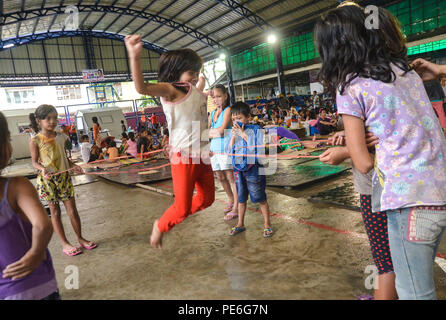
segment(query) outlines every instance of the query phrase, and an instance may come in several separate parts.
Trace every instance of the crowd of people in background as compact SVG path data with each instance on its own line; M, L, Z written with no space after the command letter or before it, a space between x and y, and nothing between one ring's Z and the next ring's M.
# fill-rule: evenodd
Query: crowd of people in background
M134 129L126 121L122 120L121 125L122 131L119 137L101 137L100 132L101 128L95 116L93 120L93 126L90 130L90 135L86 134L82 130L77 133L75 124L68 126L62 125L61 130L68 138L66 148L68 157L71 158L71 149L80 146L82 159L85 164L104 159L113 162L122 157L128 156L142 159L151 157L150 152L165 148L169 142L169 133L166 122L161 123L160 117L153 113L147 117L147 122L140 121ZM280 93L276 99L266 100L259 96L251 107L250 122L259 126L272 125L284 126L289 129L300 129L305 128L305 134L308 136L316 134L327 135L337 130L341 120L336 113L336 107L328 97L320 95L314 90L313 95L301 96L294 96L290 93L284 95ZM227 209L232 209L232 202Z
M167 146L169 141L169 133L166 123L161 124L154 113L148 122L144 122L140 121L135 132L129 125L128 129L123 119L121 125L122 131L120 137L113 137L109 136L103 139L97 137L98 133L90 137L82 132L80 132L80 147L83 163L89 163L104 159L110 162L114 162L121 158L132 157L143 159L149 158L152 156L150 152L158 150Z
M251 120L254 124L265 125L276 125L286 127L290 129L298 129L305 128L305 135L312 136L315 134L328 135L336 131L343 126L338 115L336 106L329 97L321 95L314 91L312 95L295 97L291 93L285 94L279 94L277 99L264 99L259 96L251 106Z

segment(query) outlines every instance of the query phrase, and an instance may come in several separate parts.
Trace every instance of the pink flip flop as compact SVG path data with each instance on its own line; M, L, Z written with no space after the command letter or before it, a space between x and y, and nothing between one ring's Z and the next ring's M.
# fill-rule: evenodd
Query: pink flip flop
M234 203L227 203L227 205L224 209L224 212L225 214L233 210Z
M238 217L238 213L236 212L230 212L226 214L224 218L225 221L229 221Z
M66 255L72 257L70 256L75 256L83 253L82 252L79 248L73 248L75 249L67 250L63 250L63 253Z
M81 244L81 247L85 248L86 250L90 250L94 249L99 245L95 244L97 243L91 242L91 245L85 245Z

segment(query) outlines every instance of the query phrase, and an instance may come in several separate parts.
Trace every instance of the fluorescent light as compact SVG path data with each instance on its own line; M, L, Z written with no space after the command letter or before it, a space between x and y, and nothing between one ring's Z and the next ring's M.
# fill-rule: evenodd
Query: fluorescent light
M272 44L276 42L277 40L277 39L276 35L272 34L268 36L268 43L271 43Z
M3 48L5 49L10 48L15 46L15 44L13 43L9 43L11 44L4 45Z

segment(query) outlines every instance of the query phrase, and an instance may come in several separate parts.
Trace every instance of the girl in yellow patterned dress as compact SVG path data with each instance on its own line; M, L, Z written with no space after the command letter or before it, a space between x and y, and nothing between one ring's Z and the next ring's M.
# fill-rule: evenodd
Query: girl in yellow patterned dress
M82 253L81 249L74 246L69 243L66 237L61 219L61 212L59 201L63 202L78 240L80 246L88 250L95 249L98 245L83 238L81 234L81 221L76 207L74 195L74 188L70 174L67 170L74 166L74 172L83 173L81 168L73 164L67 159L65 147L68 136L59 132L55 131L58 124L58 118L56 109L52 106L48 105L40 105L34 113L30 115L31 124L37 134L30 140L30 148L32 159L33 167L40 171L37 180L37 188L40 198L48 203L51 213L51 218L54 229L62 241L63 253L69 256L73 256Z

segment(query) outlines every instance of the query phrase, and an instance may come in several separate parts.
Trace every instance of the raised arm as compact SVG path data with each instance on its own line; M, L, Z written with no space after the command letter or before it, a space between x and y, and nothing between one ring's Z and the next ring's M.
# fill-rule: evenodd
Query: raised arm
M196 87L201 91L203 92L206 84L206 79L204 75L202 73L199 77L199 80Z
M125 37L125 44L128 52L131 69L132 76L135 86L137 92L141 94L146 95L160 97L164 97L168 98L172 100L175 98L176 90L170 83L166 83L148 84L144 82L141 64L141 54L143 46L140 35L129 35Z

